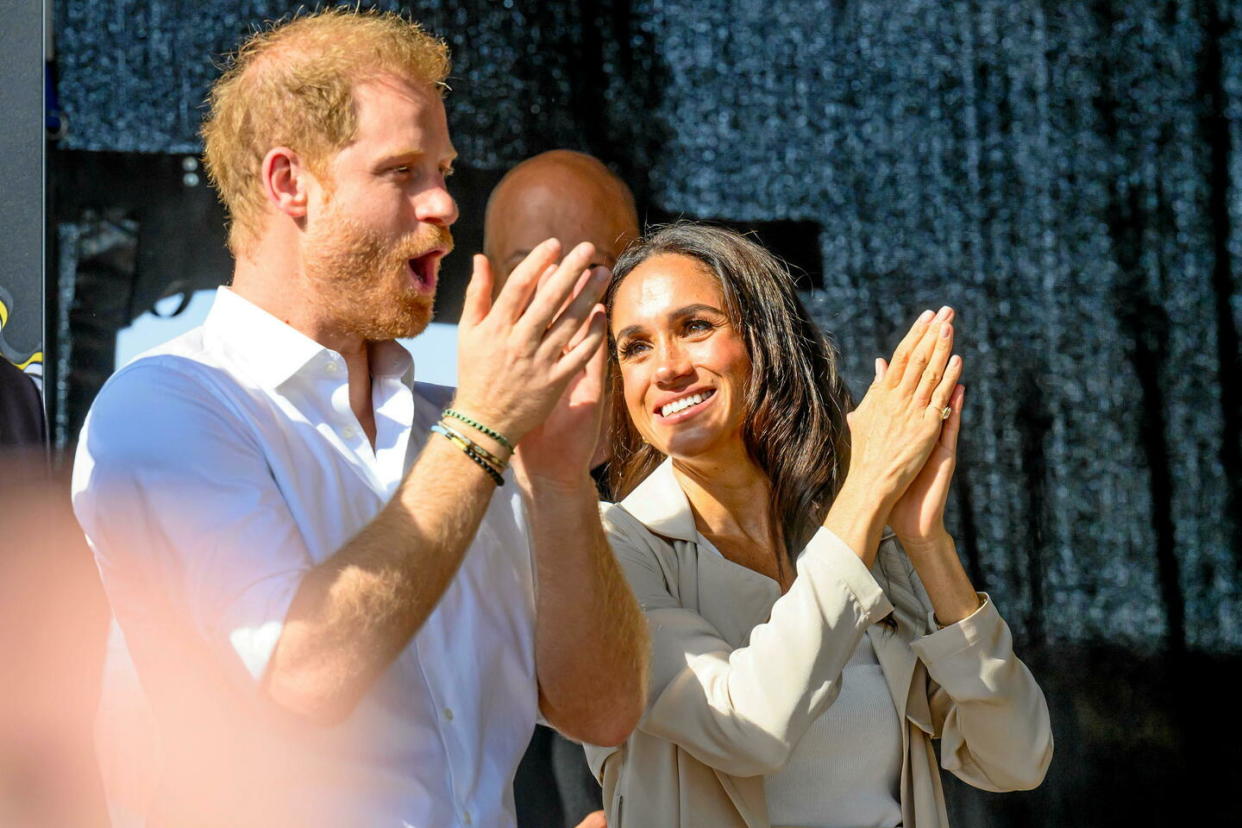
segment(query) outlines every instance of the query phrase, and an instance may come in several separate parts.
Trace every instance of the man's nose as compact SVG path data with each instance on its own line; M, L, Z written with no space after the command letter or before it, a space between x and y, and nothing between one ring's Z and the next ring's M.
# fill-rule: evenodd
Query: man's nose
M416 205L416 216L419 221L447 227L453 224L457 220L459 213L457 204L442 183L419 193Z

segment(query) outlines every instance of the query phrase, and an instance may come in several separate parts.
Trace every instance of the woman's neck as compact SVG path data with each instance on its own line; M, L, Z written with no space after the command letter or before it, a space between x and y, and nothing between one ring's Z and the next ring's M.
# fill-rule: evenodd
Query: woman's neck
M772 519L770 507L771 484L765 473L753 462L744 446L740 445L729 451L691 458L673 458L673 471L692 508L698 529L714 543L718 540L748 541L756 546L770 550L773 544Z

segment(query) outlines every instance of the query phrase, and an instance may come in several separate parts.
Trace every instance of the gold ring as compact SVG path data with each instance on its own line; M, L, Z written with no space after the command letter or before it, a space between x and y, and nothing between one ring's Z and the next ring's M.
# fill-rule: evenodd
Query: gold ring
M953 409L949 406L945 406L940 413L940 418L942 421L947 420L951 416Z

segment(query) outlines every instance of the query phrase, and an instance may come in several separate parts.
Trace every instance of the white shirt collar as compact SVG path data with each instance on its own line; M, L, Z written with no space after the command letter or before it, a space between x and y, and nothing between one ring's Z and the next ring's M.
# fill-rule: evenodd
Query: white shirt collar
M339 354L325 347L225 286L221 286L204 325L204 337L222 350L258 384L272 390L277 390L314 360L339 359ZM371 350L371 372L373 377L394 377L412 388L414 376L413 360L408 351L397 342L389 340L373 343Z

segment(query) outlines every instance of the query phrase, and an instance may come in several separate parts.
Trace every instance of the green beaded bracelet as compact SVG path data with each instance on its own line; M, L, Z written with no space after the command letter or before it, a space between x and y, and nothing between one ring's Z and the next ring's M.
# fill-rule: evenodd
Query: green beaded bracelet
M449 408L442 412L443 416L452 417L461 421L467 425L492 438L509 450L514 452L514 446L506 437L495 430L488 427L453 409Z

